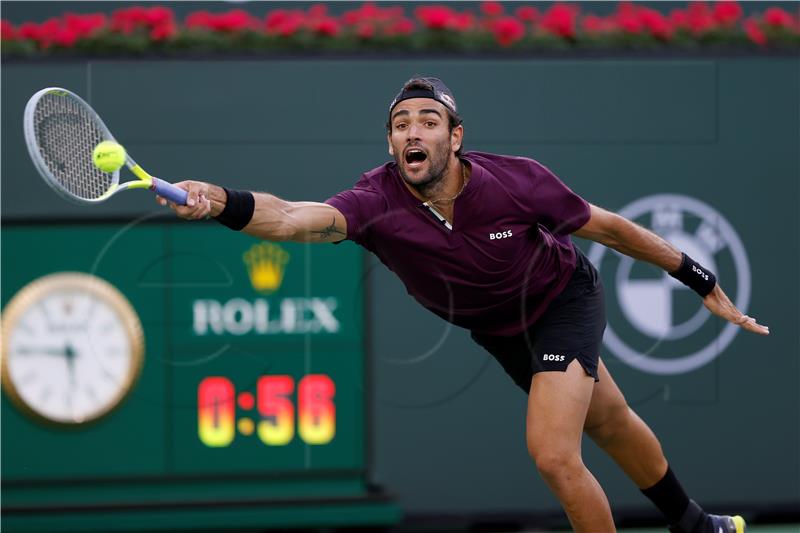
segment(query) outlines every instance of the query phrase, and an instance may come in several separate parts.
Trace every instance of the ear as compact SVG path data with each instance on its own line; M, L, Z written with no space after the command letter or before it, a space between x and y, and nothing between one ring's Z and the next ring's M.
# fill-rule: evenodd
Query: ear
M391 133L388 133L387 135L388 151L391 156L394 156L394 150L391 141Z
M462 146L464 130L462 125L460 125L455 127L451 133L451 148L454 153L458 151Z

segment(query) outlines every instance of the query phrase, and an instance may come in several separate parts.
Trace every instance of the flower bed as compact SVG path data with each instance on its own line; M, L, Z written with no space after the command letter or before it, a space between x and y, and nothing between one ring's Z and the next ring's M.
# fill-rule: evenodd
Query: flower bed
M403 7L369 2L339 14L331 14L325 4L316 4L306 9L273 9L260 17L239 8L220 13L197 11L179 21L168 6L122 8L109 15L102 13L81 14L71 13L39 23L30 21L16 26L3 19L0 29L3 57L31 57L69 55L103 56L141 54L171 54L180 55L229 52L266 53L278 51L358 51L365 50L440 51L617 49L649 50L733 47L754 50L800 50L800 15L767 5L757 14L745 18L741 6L736 1L692 2L686 5L666 4L663 11L623 1L615 11L605 17L584 11L587 6L556 2L543 11L527 5L487 1L461 11L447 5L418 5L409 15Z

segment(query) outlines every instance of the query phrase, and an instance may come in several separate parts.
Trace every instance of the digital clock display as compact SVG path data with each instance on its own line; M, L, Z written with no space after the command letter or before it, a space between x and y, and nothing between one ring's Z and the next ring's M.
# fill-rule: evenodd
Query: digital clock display
M329 376L322 374L312 374L302 377L295 385L295 379L288 375L264 375L257 380L255 397L250 391L237 392L232 381L226 377L216 376L207 377L200 382L197 389L198 423L198 437L205 446L216 448L231 446L238 433L247 437L254 435L266 446L286 446L299 437L304 443L312 445L326 445L334 439L336 430L335 384ZM246 415L237 418L237 408Z

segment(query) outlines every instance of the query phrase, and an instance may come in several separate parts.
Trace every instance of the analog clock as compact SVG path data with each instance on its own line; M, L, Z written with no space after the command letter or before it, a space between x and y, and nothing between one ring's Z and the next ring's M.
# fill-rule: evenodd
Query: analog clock
M35 280L20 290L5 307L2 318L2 386L15 404L28 414L40 420L63 425L77 425L95 420L107 414L120 404L133 387L142 366L144 342L141 322L128 300L114 287L100 278L82 273L56 273Z

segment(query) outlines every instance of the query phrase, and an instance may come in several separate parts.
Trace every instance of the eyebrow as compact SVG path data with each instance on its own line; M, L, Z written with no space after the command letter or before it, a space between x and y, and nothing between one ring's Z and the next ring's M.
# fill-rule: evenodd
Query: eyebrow
M435 109L421 109L418 114L436 114L441 120L442 116L441 113ZM393 120L400 115L410 115L410 112L407 110L400 110L393 114L392 119Z

